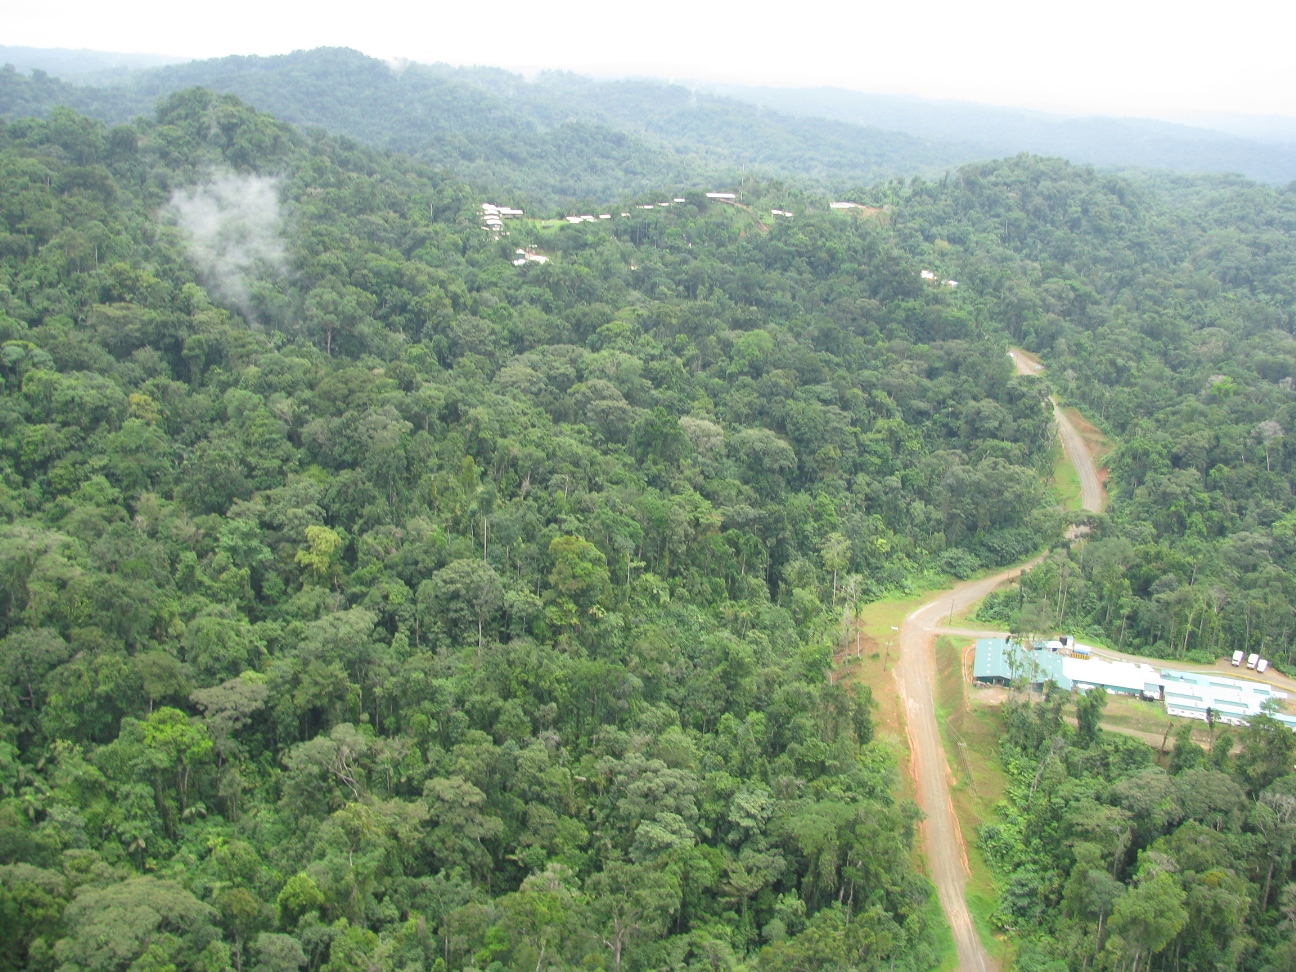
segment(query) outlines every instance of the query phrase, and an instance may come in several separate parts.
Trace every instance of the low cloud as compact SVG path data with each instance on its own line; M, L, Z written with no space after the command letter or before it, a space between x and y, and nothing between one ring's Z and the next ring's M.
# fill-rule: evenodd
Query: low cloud
M214 176L203 185L175 191L171 200L171 208L187 238L190 257L196 265L205 286L217 298L236 307L249 321L253 320L251 290L254 279L280 273L285 265L277 180L266 176L223 173Z

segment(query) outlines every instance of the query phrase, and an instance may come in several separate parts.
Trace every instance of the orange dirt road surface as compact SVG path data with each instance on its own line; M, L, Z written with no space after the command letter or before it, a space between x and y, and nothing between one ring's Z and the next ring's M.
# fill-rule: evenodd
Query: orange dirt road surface
M993 967L974 926L965 898L968 867L962 835L951 803L948 766L936 717L934 693L937 677L934 643L936 631L949 616L965 610L1001 584L1038 563L1041 558L992 576L965 582L934 597L904 618L900 630L900 660L895 673L905 714L911 754L911 769L919 804L927 817L921 826L930 874L954 938L961 972L992 972Z

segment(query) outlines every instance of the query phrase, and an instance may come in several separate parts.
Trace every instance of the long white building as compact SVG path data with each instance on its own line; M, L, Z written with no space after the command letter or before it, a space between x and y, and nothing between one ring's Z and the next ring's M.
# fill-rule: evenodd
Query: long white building
M1004 638L978 639L974 664L974 679L979 682L1004 684L1023 677L1036 686L1051 681L1064 691L1085 692L1099 685L1111 693L1129 695L1164 703L1168 715L1207 721L1209 711L1216 722L1242 726L1252 717L1264 711L1267 703L1285 701L1289 695L1263 682L1232 678L1212 672L1195 672L1156 667L1142 662L1111 661L1081 656L1081 645L1070 655L1062 654L1058 642L1028 651ZM1296 730L1296 717L1275 711L1269 714Z

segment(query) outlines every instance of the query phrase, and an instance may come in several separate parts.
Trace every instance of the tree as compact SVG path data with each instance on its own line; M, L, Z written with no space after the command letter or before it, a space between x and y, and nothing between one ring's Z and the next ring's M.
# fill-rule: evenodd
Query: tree
M553 567L549 576L550 585L559 596L570 600L579 608L587 612L593 609L609 590L610 584L605 555L595 546L580 536L564 535L553 539L549 546L549 554L553 561Z
M150 712L155 702L170 697L183 697L188 687L179 659L166 651L149 651L136 656L134 667L139 676L148 699Z
M84 891L67 908L64 918L68 934L55 945L55 955L65 972L125 972L141 960L157 969L170 965L179 970L201 972L200 955L209 943L220 938L215 923L218 913L175 882L146 877L134 877L116 885Z
M497 926L510 944L515 963L522 968L531 968L530 961L534 959L533 972L541 972L547 958L560 963L564 957L563 950L574 930L570 925L575 917L580 900L568 883L572 877L570 870L552 862L542 874L534 874L524 879L518 891L504 896L499 902L500 918Z
M236 736L264 706L270 694L263 675L249 671L211 688L195 690L189 698L203 713L220 760L231 758L242 752Z
M1103 710L1107 703L1107 694L1103 686L1096 686L1076 697L1077 741L1082 748L1091 748L1098 742L1101 732L1100 723Z
M307 546L298 551L294 559L300 565L308 569L313 579L318 583L334 578L338 569L338 561L343 543L339 534L327 527L315 525L305 527Z
M1202 764L1206 758L1206 751L1192 740L1192 725L1185 723L1178 727L1175 732L1175 742L1171 755L1169 770L1172 775L1176 775L1186 770L1192 769Z
M170 769L174 774L174 780L181 818L185 817L189 804L189 786L193 769L207 759L213 748L213 742L204 725L191 721L188 715L173 707L162 707L151 714L142 724L144 745L156 755L156 764L159 769Z
M17 972L33 967L35 956L48 955L51 946L61 933L63 913L70 897L66 879L62 874L22 863L0 866L0 937L8 946L0 951L0 971Z
M213 903L220 915L222 925L234 940L231 954L238 972L243 971L246 944L260 929L267 918L267 909L247 888L230 888L220 892L214 899Z
M1131 972L1138 972L1140 962L1160 952L1185 926L1189 916L1184 906L1188 895L1178 885L1171 874L1161 871L1129 888L1113 905L1110 925L1113 933L1121 939L1121 947L1132 961Z
M1257 796L1280 777L1291 772L1294 754L1296 750L1296 735L1285 725L1265 713L1251 717L1242 733L1242 750L1235 760L1236 770L1251 795Z
M30 732L35 728L37 714L44 704L46 691L45 680L48 674L71 657L72 649L57 632L48 628L20 628L13 631L0 642L0 666L4 673L2 685L5 696L0 702L5 714L12 713Z
M1266 876L1260 902L1261 909L1267 908L1274 873L1284 874L1289 871L1293 846L1296 841L1296 795L1286 791L1291 787L1275 787L1265 790L1251 810L1251 825L1264 837L1267 865Z
M307 963L307 958L300 942L290 935L262 932L256 939L254 946L256 961L251 972L296 972Z
M825 568L832 572L833 582L833 602L835 605L838 587L838 574L849 566L850 544L846 537L839 533L834 532L828 535L821 544L821 552Z
M599 939L611 954L614 970L621 970L625 948L640 938L655 938L678 908L680 901L680 890L677 882L667 874L642 865L609 861L600 872L591 876L585 884Z
M437 613L450 623L451 636L460 635L465 627L475 626L479 655L484 643L484 636L487 623L496 619L504 603L503 587L494 569L484 561L460 559L453 562L434 574L425 590L420 591L420 603L426 604L424 614Z
M481 877L489 868L490 858L483 842L498 836L504 830L502 821L487 812L485 793L459 776L429 779L424 786L424 798L427 803L432 827L429 840L433 855L446 867L465 866L476 876Z
M190 623L184 636L185 661L198 673L200 682L210 683L219 679L228 679L255 665L255 659L260 647L250 625L242 618L232 617L229 610L213 609L201 614Z
M276 898L276 906L279 925L285 929L294 929L304 915L321 910L326 901L315 880L305 873L299 873L287 881Z
M1105 937L1105 924L1115 904L1125 892L1125 887L1101 866L1102 849L1093 844L1079 843L1075 847L1076 863L1067 884L1063 904L1065 908L1074 914L1096 921L1095 942L1091 955L1096 956L1102 949Z

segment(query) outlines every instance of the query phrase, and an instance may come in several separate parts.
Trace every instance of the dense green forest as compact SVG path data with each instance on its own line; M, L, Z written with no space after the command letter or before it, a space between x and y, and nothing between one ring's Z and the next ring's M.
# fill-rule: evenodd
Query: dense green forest
M898 200L896 230L911 251L924 254L971 287L963 305L976 320L993 321L1049 362L1048 383L1112 434L1118 446L1110 459L1112 502L1106 516L1095 518L1092 541L1060 553L1027 577L1023 589L991 598L981 617L1037 631L1065 628L1156 657L1208 660L1241 649L1291 665L1296 634L1296 498L1292 494L1296 452L1285 445L1296 424L1296 342L1291 334L1296 313L1296 189L1268 189L1238 180L1160 180L1139 184L1087 174L1060 163L1026 169L995 164L965 168L956 179L886 192Z
M1019 631L1072 630L1150 655L1206 659L1244 647L1288 664L1296 631L1296 499L1292 491L1296 192L1228 178L1120 178L1033 156L968 166L939 180L885 181L849 194L877 209L836 212L802 180L745 177L743 207L707 201L684 168L604 169L573 190L585 163L478 143L457 162L412 144L391 155L319 129L301 131L230 96L188 87L114 126L56 106L58 81L6 74L6 91L55 93L0 128L0 930L3 969L222 972L609 968L930 970L940 961L940 911L912 853L917 809L899 797L894 747L874 734L872 697L832 668L843 619L860 602L1055 549L1018 587L988 599L981 616ZM1147 747L1100 732L1101 696L1080 700L1076 732L1061 723L1062 699L1005 709L1004 758L1014 782L1003 818L980 836L1006 887L995 920L1018 936L1026 969L1291 969L1293 737L1263 719L1204 753L1184 736L1163 772ZM1041 482L1053 463L1049 394L1081 407L1112 436L1111 505L1076 545ZM479 208L613 188L620 218L571 226L526 219L483 230ZM1015 341L1046 358L1045 378L1015 378L1004 349ZM483 72L474 91L510 83Z
M547 72L531 81L501 70L408 64L397 67L348 49L319 49L272 57L229 57L138 72L109 86L73 85L41 73L0 72L0 117L42 116L55 105L68 105L111 124L150 114L157 98L194 85L233 94L296 125L316 125L376 148L399 151L452 171L473 184L520 194L527 206L619 199L629 192L654 190L663 185L710 188L753 169L833 190L897 175L930 174L986 154L971 143L933 141L879 129L812 118L796 118L674 85L650 81L596 82L573 75Z
M1093 969L1160 970L1254 969L1275 972L1296 968L1292 926L1296 912L1296 883L1289 883L1296 844L1296 776L1291 772L1296 738L1283 724L1261 715L1240 731L1219 730L1208 750L1193 742L1187 724L1179 731L1165 769L1154 761L1155 751L1143 743L1103 731L1099 724L1106 697L1098 688L1076 700L1077 729L1063 724L1065 696L1057 692L1041 703L1012 701L1005 705L1002 753L1012 783L1001 820L981 827L981 848L1001 875L1004 888L993 920L1020 941L1015 967L1025 972Z
M0 967L103 972L609 968L930 969L938 959L939 910L911 855L917 809L895 797L895 755L874 733L870 694L832 679L832 656L844 610L923 576L1013 562L1059 536L1062 517L1039 485L1052 441L1043 388L1012 376L1000 333L963 305L964 290L928 286L884 220L821 211L772 182L748 190L771 206L804 203L808 212L781 221L701 198L623 219L549 229L519 221L504 238L480 227L480 195L406 157L382 155L319 131L303 134L228 97L194 89L167 97L152 117L110 128L64 108L0 127L0 469ZM549 263L512 263L525 244L542 246Z

